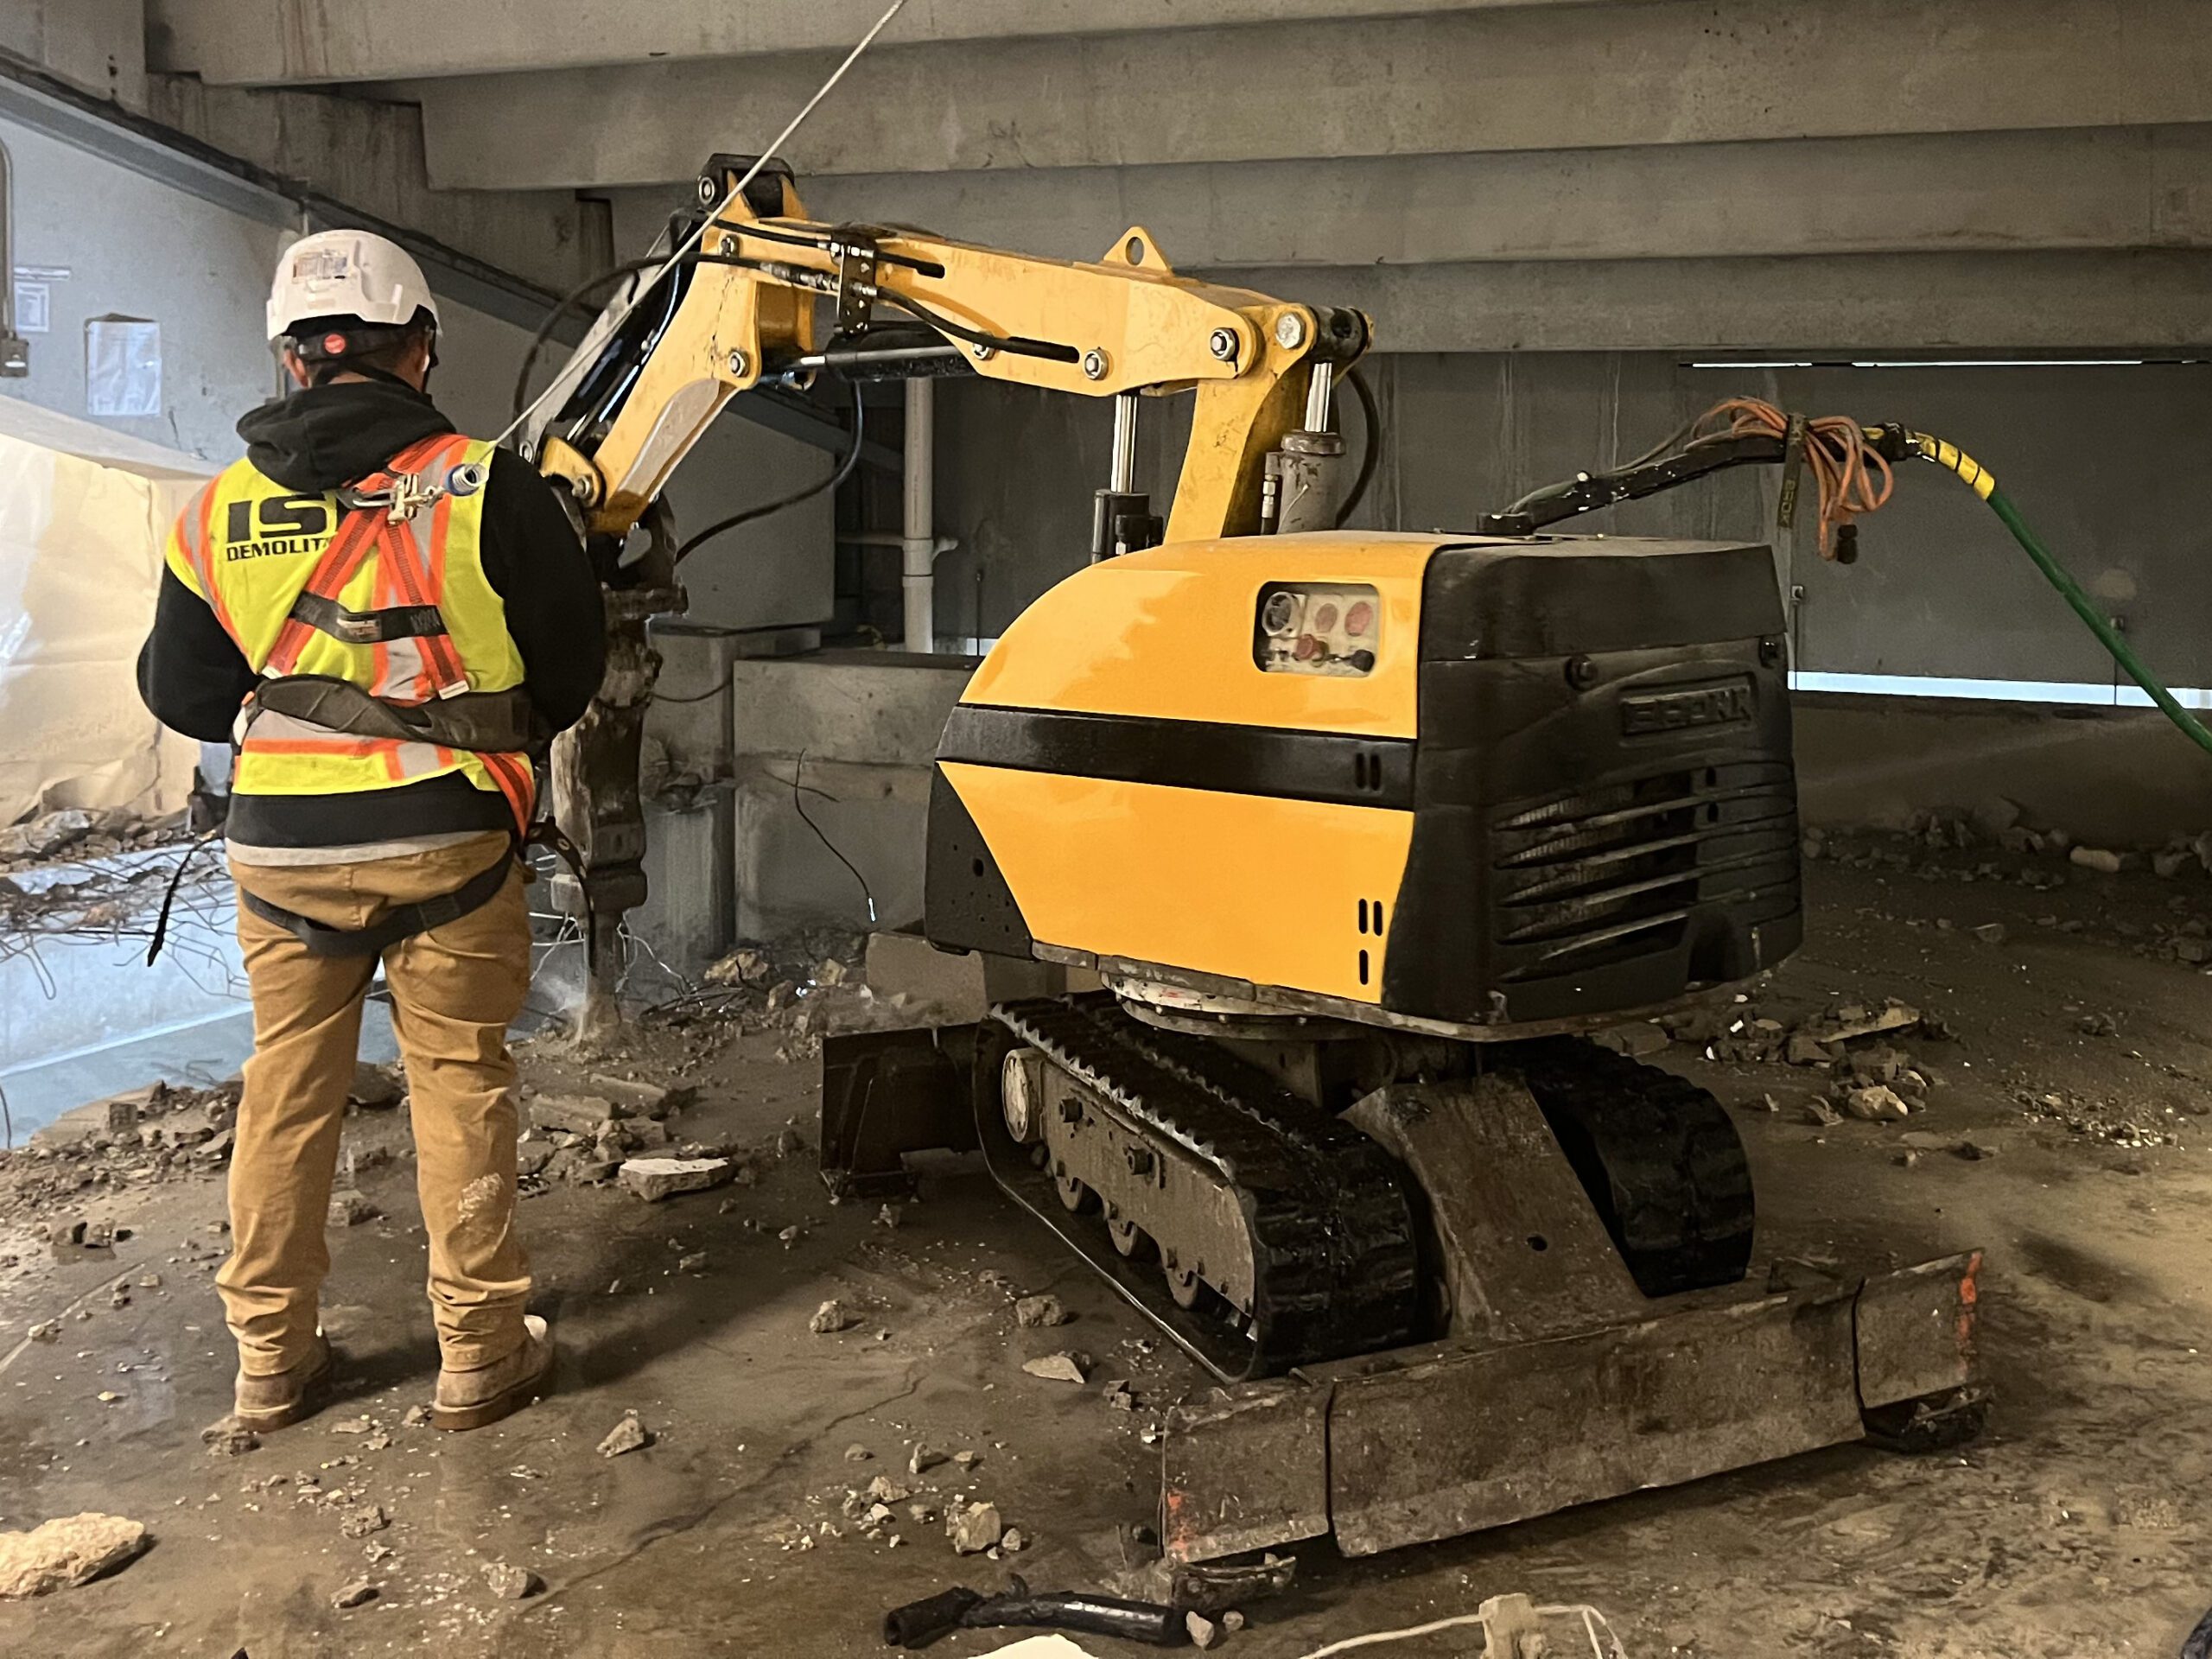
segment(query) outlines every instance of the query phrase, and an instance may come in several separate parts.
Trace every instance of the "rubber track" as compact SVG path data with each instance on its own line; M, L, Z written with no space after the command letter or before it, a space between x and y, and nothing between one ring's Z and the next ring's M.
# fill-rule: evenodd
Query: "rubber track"
M1193 1340L1190 1316L1174 1305L1156 1271L1140 1298L1127 1274L1119 1285L1201 1361L1230 1376L1266 1376L1302 1364L1386 1349L1412 1338L1418 1303L1418 1266L1414 1221L1402 1170L1379 1144L1205 1039L1160 1031L1136 1020L1110 997L1024 1001L995 1007L993 1019L1146 1128L1208 1165L1237 1192L1253 1243L1256 1278L1248 1354L1240 1366L1216 1340Z
M1569 1038L1516 1044L1495 1058L1504 1067L1518 1070L1548 1118L1642 1291L1653 1297L1736 1282L1747 1269L1753 1236L1753 1198L1748 1162L1728 1113L1708 1091L1691 1083L1585 1040Z

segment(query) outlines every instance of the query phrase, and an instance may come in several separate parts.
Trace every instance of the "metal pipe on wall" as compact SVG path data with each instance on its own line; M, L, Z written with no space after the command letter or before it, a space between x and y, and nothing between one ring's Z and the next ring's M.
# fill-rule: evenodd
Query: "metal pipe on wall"
M16 333L15 308L14 258L14 200L12 158L4 143L0 143L0 378L22 378L29 375L29 344Z
M902 582L906 650L930 653L935 650L933 563L939 549L933 531L934 435L934 379L923 375L906 381L902 537Z

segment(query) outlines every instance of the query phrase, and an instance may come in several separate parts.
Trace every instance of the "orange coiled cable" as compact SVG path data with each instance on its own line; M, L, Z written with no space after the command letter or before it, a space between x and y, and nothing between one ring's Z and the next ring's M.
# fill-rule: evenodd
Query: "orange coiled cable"
M1847 416L1810 418L1805 424L1804 456L1817 487L1819 550L1823 558L1836 558L1836 531L1887 504L1894 488L1894 476L1889 461L1871 447L1866 429ZM1742 397L1727 398L1699 417L1691 429L1692 443L1701 438L1764 435L1786 440L1791 418L1778 408L1760 399Z

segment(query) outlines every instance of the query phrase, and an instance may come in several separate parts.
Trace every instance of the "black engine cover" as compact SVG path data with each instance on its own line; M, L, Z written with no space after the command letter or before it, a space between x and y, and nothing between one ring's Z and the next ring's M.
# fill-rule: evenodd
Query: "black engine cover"
M1744 978L1784 959L1802 940L1799 852L1783 615L1770 551L1745 544L1581 538L1440 548L1425 576L1414 838L1386 957L1382 1005L1391 1012L1463 1023L1515 1023L1575 1018L1664 1003L1697 988Z

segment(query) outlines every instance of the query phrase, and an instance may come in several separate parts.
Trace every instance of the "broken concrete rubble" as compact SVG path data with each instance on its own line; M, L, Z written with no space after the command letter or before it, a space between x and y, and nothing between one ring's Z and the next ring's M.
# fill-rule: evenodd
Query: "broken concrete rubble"
M349 1581L331 1597L331 1605L335 1611L345 1611L353 1609L377 1599L379 1593L378 1586L365 1578Z
M259 1438L253 1431L238 1423L236 1418L226 1414L207 1426L200 1433L202 1441L214 1455L234 1457L246 1454L258 1449L261 1444Z
M1014 1310L1017 1325L1025 1327L1052 1327L1069 1323L1071 1318L1057 1296L1048 1294L1023 1297L1015 1303Z
M73 1516L54 1519L29 1530L0 1533L0 1599L27 1599L86 1584L130 1562L146 1548L149 1541L144 1525L127 1518L86 1511Z
M328 1207L328 1222L331 1226L351 1227L378 1218L383 1213L375 1204L358 1191L346 1189L333 1192Z
M357 1064L348 1093L350 1103L363 1109L373 1109L395 1106L404 1097L405 1091L403 1074L397 1066L366 1063Z
M1023 1363L1022 1369L1027 1374L1042 1379L1067 1382L1080 1384L1086 1381L1090 1362L1088 1357L1065 1351L1031 1359Z
M980 1554L999 1546L1004 1531L999 1510L989 1503L978 1502L956 1506L947 1514L946 1534L957 1554Z
M708 967L702 976L708 983L718 985L757 984L766 981L772 965L767 951L749 946L732 952Z
M67 809L49 812L0 831L0 864L49 858L65 851L92 833L97 821L94 813L82 809Z
M1798 1033L1822 1045L1842 1043L1882 1033L1904 1030L1923 1023L1920 1009L1893 997L1877 1010L1858 1003L1842 1003L1802 1023Z
M839 1332L858 1323L857 1316L847 1310L838 1300L833 1299L821 1302L810 1321L810 1331L818 1335Z
M391 1516L381 1505L371 1503L353 1508L344 1513L340 1524L340 1531L346 1538L360 1540L391 1525Z
M544 1587L543 1580L535 1573L525 1567L501 1561L491 1561L484 1564L481 1572L488 1588L496 1598L509 1600L521 1600L542 1592Z
M623 1185L643 1198L655 1202L683 1192L709 1190L726 1183L734 1175L734 1163L728 1158L696 1158L648 1157L630 1159L621 1164L618 1175Z
M1900 1121L1910 1115L1910 1106L1891 1089L1884 1085L1874 1084L1848 1089L1842 1095L1841 1104L1846 1115L1863 1121L1876 1122Z
M643 1424L636 1412L626 1413L596 1447L600 1456L611 1459L645 1447L652 1443L652 1435Z
M613 1102L601 1096L539 1096L532 1099L529 1108L531 1122L537 1128L560 1131L591 1138L600 1136L619 1115Z
M696 1090L689 1085L653 1084L636 1079L624 1078L602 1073L594 1075L590 1080L595 1089L617 1108L616 1116L659 1120L690 1105L696 1099Z

